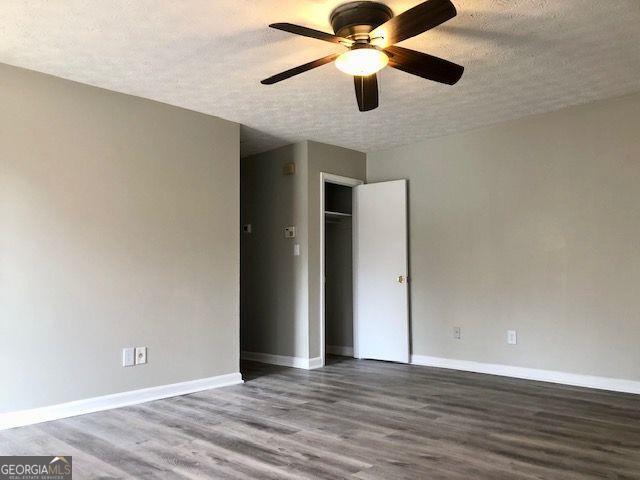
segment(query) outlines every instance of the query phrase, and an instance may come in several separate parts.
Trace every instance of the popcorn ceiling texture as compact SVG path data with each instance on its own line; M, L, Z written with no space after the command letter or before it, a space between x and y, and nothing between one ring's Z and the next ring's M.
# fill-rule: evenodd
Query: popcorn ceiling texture
M249 155L306 138L368 152L578 104L640 91L640 0L453 0L460 14L454 19L401 45L446 58L467 67L462 79L455 87L443 86L389 68L380 73L380 109L361 114L357 109L352 80L330 64L273 86L263 86L258 81L275 73L343 49L339 46L268 29L269 22L286 21L330 31L328 15L340 0L164 0L3 0L0 5L0 61L120 92L145 97L242 123L242 155ZM421 1L386 1L397 15Z

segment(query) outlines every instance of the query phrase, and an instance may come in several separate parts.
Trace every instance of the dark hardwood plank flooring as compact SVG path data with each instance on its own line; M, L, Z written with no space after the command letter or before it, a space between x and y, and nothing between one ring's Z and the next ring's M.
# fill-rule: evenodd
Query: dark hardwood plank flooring
M640 396L424 367L333 357L324 369L305 371L248 362L242 366L246 384L0 432L0 455L73 455L74 478L297 479L564 479L640 479Z

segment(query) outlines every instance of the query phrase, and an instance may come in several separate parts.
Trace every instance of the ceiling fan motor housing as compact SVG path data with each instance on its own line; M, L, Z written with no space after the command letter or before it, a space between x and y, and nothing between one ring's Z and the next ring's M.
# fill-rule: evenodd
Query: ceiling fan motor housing
M369 38L369 32L391 19L393 16L393 12L388 6L381 3L370 1L352 1L336 7L331 14L330 21L335 34L340 37L348 38L357 42L368 42Z

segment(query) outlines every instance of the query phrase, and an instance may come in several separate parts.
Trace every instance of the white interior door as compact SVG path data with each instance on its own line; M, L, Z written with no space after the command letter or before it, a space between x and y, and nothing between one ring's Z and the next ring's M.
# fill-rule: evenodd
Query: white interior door
M355 284L355 357L375 359L409 363L409 322L407 272L408 268L407 247L407 201L406 180L400 180L355 186L356 226L356 236L355 253L356 261Z

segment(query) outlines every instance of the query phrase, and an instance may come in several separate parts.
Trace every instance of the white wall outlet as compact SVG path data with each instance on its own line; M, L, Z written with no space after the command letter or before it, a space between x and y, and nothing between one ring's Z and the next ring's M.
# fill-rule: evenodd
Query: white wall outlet
M252 232L252 224L246 224L242 226L242 231L247 234L251 234Z
M135 350L135 363L136 365L145 364L147 363L147 347L136 347Z
M286 226L288 227L284 227L284 237L287 238L295 238L296 234L295 230L295 226Z
M134 366L135 364L135 348L133 347L126 347L128 348L123 348L122 353L122 366L125 367Z
M508 330L507 333L507 343L512 345L516 345L517 343L517 334L515 330Z
M461 328L459 327L454 327L453 330L454 339L461 339Z
M296 244L293 245L293 255L296 256L300 256L300 245L296 243Z

